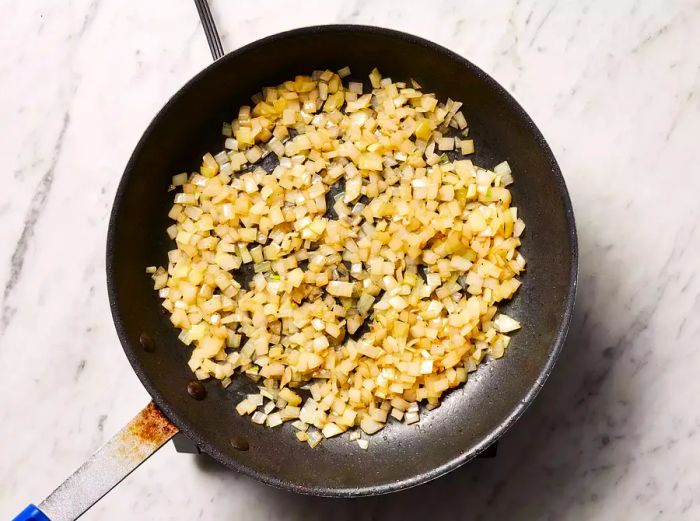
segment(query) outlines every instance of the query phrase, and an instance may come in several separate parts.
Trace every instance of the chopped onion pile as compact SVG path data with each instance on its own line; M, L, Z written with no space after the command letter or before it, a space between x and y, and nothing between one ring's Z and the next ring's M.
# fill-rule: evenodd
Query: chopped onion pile
M382 77L376 69L369 75L371 90L358 82L341 83L349 68L338 72L318 71L264 90L253 98L254 107L241 106L237 119L223 127L226 151L205 155L199 172L174 176L172 189L179 190L169 216L176 222L166 230L178 246L168 254L168 268L148 268L174 326L181 329L180 340L193 347L189 364L198 379L214 377L228 387L235 372L244 373L259 384L259 393L249 395L236 406L237 412L271 428L292 421L298 439L314 447L323 439L357 428L369 435L379 432L391 417L410 425L420 420L419 401L436 408L443 393L463 383L485 356L502 357L519 322L497 311L496 303L512 296L520 285L516 277L526 266L518 248L524 225L510 199L511 170L505 161L491 170L475 167L464 155L474 151L460 103L450 100L443 104L413 81L409 85ZM280 160L270 173L256 164L271 153ZM236 279L247 267L254 274L247 289ZM357 429L350 437L367 448Z

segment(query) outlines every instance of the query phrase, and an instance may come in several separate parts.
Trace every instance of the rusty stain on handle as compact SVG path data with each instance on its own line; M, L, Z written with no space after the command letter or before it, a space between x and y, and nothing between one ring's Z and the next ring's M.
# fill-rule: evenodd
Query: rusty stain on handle
M178 432L178 428L166 418L152 401L119 433L121 443L117 446L121 456L141 461L146 458Z
M75 520L161 447L178 432L178 428L166 418L152 401L117 434L99 449L77 470L38 506L53 521L71 521Z

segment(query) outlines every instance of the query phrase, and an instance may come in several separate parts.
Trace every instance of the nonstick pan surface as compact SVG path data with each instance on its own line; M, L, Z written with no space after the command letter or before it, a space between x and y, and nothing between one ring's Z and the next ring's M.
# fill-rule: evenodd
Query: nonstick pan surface
M226 466L272 485L302 493L333 496L355 496L385 493L420 484L452 470L475 456L505 432L533 399L550 372L564 340L571 317L576 286L577 252L575 225L569 197L558 165L540 132L518 103L496 82L467 60L433 43L403 33L372 27L336 25L300 29L268 37L228 54L205 69L182 88L155 117L135 149L119 186L111 216L107 248L108 287L112 313L121 343L134 370L163 413L205 452ZM461 101L477 151L474 162L487 168L507 159L514 171L513 200L527 226L521 251L529 263L520 290L505 310L522 322L522 330L515 334L505 358L483 364L463 388L451 392L437 409L421 412L421 422L408 426L393 422L371 439L369 451L341 436L326 441L313 450L296 440L289 425L274 429L261 428L235 412L235 404L256 386L241 374L227 390L217 381L204 382L208 396L197 402L185 391L193 376L187 365L190 349L177 340L178 331L171 325L144 267L167 264L166 252L174 246L165 233L173 194L167 191L173 174L197 169L203 153L222 149L221 122L233 120L240 105L250 103L250 96L262 88L317 69L338 69L349 64L353 71L349 79L364 80L374 67L396 80L416 79L426 91ZM155 341L153 350L144 350L138 339L145 333Z

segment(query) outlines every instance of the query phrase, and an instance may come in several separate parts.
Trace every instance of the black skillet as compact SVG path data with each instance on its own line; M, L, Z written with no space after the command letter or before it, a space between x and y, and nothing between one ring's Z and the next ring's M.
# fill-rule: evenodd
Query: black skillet
M555 159L537 127L518 104L500 85L470 62L442 47L411 35L376 27L334 25L303 28L267 37L224 56L197 75L173 96L145 131L125 170L112 209L107 245L107 279L111 308L118 335L131 365L155 402L40 506L54 519L72 519L95 501L123 477L106 477L101 489L82 493L82 500L73 497L76 479L91 483L83 474L129 472L178 430L220 463L268 484L304 494L346 497L387 493L424 483L460 466L497 440L518 418L543 385L562 346L571 318L577 278L577 244L573 213L565 184ZM204 152L222 148L221 122L230 120L258 89L316 69L337 69L350 65L352 79L363 80L374 66L391 79L416 79L428 92L461 101L477 150L474 163L488 167L507 159L517 180L512 187L514 202L527 225L522 251L529 264L521 288L506 310L523 323L504 358L483 364L464 387L450 393L436 410L421 412L421 422L410 426L393 422L372 438L369 451L341 436L328 440L313 450L296 440L289 425L274 429L261 428L235 412L234 406L243 395L254 390L252 382L240 375L226 391L217 381L204 382L205 397L190 385L193 376L187 365L190 350L180 343L143 268L167 263L166 252L174 246L165 234L173 193L167 191L172 174L196 169ZM132 443L133 461L124 463L124 443ZM116 470L103 462L105 456L116 460ZM73 500L72 510L60 506Z

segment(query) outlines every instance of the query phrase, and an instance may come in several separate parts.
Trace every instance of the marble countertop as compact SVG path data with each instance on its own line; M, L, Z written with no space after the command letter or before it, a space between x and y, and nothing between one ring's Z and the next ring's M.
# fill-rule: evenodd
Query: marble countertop
M477 460L431 484L390 496L348 501L303 497L272 489L222 468L202 457L177 454L169 444L83 517L87 520L145 519L348 520L435 518L485 520L700 519L700 413L694 393L700 393L700 276L700 207L698 203L700 148L700 5L696 2L614 2L492 1L448 2L376 1L242 2L216 0L212 7L227 51L281 30L307 25L337 22L382 25L429 38L471 59L512 92L539 125L559 161L575 207L581 251L580 292L566 350L542 393L518 424L501 441L497 458ZM120 349L108 308L104 268L104 248L109 209L124 165L143 129L169 96L212 59L191 0L125 3L115 0L13 2L3 1L6 22L0 37L2 159L4 188L0 193L0 353L0 519L11 517L28 502L42 499L149 400Z

